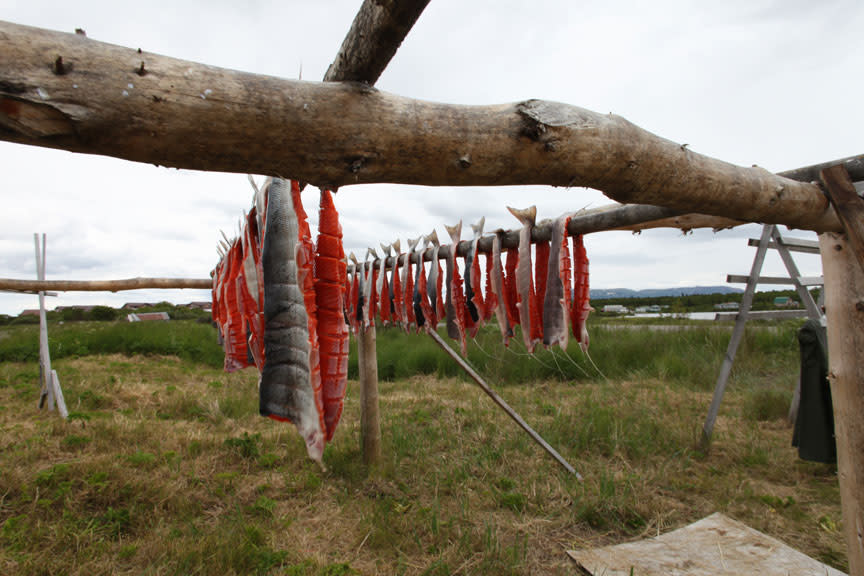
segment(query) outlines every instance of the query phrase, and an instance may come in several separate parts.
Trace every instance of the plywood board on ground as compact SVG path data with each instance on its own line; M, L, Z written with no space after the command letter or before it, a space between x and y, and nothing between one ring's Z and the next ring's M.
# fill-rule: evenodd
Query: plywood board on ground
M841 572L813 559L777 540L719 513L715 513L690 525L651 539L600 548L567 552L584 571L593 576L707 576L739 574L758 574L762 576L812 575L817 576L844 576Z

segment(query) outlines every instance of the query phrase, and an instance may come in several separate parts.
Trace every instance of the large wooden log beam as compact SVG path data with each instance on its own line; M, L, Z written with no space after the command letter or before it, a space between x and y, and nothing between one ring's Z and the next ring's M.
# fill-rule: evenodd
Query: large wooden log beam
M697 153L648 132L621 118L559 103L535 100L491 106L460 106L419 101L387 94L360 84L299 82L221 69L93 41L85 37L0 22L0 139L169 166L203 170L280 175L327 187L379 182L433 185L500 185L533 184L596 188L619 202L661 205L680 212L696 212L744 220L780 223L820 231L840 231L840 223L818 185L785 179L760 168L742 168Z
M0 278L0 290L4 290L20 292L47 291L108 291L112 292L143 289L210 289L212 285L212 279L168 278L146 278L138 277L129 279L80 281L70 280L33 280Z
M324 81L357 81L374 85L430 0L364 0L336 57L324 76Z

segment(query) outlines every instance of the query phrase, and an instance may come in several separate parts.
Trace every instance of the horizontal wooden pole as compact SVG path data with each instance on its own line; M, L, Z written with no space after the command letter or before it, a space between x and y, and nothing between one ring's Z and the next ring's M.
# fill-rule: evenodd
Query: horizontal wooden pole
M794 284L793 278L787 277L778 277L760 276L757 281L757 284L790 285ZM822 277L810 277L800 276L797 281L803 286L818 286L824 283ZM729 274L726 280L727 283L736 283L745 284L749 281L749 277L745 275L733 275Z
M611 206L573 213L567 228L568 236L615 230L628 230L635 231L659 227L678 227L686 230L701 227L724 228L747 223L720 217L697 214L688 214L680 215L677 211L657 206L634 204ZM531 243L551 241L553 221L545 220L538 223L532 230ZM494 231L501 236L501 249L516 248L519 244L519 229ZM479 240L477 250L482 253L492 253L492 235L487 235ZM457 256L463 256L469 251L471 240L463 240L457 246ZM440 246L438 256L441 261L449 258L451 245ZM432 260L433 251L430 246L422 254L423 261ZM385 267L389 270L394 264L395 256L387 259ZM421 256L414 252L411 256L411 261L416 264ZM377 267L381 259L374 259L373 263ZM349 264L349 271L353 271L353 265Z
M783 246L787 248L788 251L812 254L819 254L820 252L819 244L817 241L803 240L804 239L783 238ZM758 246L760 241L759 239L752 238L748 240L748 246ZM776 242L770 241L767 246L770 249L777 249Z
M0 278L0 290L4 290L20 292L36 292L50 290L63 292L72 291L108 291L112 292L142 289L212 289L212 279L171 278L136 278L111 280L93 280L87 281L77 280L37 280Z
M763 319L791 319L807 317L807 309L791 309L789 310L748 311L748 319L754 320ZM739 314L736 312L715 313L715 320L720 321L732 321L736 319Z
M217 68L103 43L79 36L0 22L0 139L188 169L279 175L330 188L357 183L393 183L460 186L524 185L529 184L595 188L621 203L661 205L681 213L694 212L742 220L778 223L820 231L842 229L819 185L784 178L757 167L743 168L699 154L686 147L656 136L615 115L599 114L579 107L539 100L487 106L448 105L399 97L359 84L292 81Z

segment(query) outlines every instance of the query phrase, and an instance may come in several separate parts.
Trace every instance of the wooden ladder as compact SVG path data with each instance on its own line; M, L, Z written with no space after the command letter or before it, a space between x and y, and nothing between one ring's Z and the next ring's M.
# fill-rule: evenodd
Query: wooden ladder
M727 283L746 283L739 311L730 313L718 313L715 319L719 320L735 318L736 322L725 354L715 386L713 398L703 428L700 446L704 449L708 448L715 423L738 348L742 339L747 321L751 318L765 318L778 319L808 317L822 321L824 317L820 307L809 292L808 287L824 285L823 277L802 277L790 252L798 252L820 254L819 243L815 241L782 237L776 225L765 223L760 239L750 239L748 244L757 248L749 276L727 275ZM777 284L794 286L805 309L792 310L755 312L751 310L757 284ZM788 272L789 277L765 277L760 275L768 248L777 250ZM797 412L797 402L800 392L800 381L795 392L790 413ZM820 294L820 305L824 297L824 289Z

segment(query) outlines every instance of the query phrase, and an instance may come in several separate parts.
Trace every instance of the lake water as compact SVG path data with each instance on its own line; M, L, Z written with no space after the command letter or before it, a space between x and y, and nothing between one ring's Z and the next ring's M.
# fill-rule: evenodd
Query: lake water
M631 314L621 317L628 318L681 318L693 320L707 320L714 321L716 312L690 312L688 313L671 314L669 313L639 313Z

